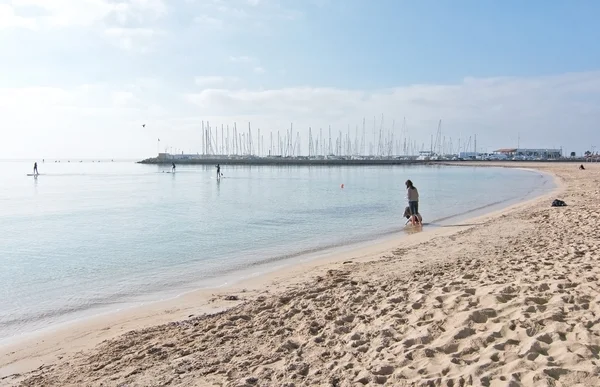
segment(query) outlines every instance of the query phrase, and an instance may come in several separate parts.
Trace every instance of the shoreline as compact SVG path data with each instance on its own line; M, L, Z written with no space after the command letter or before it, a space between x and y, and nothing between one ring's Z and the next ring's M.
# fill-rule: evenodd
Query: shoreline
M468 221L468 224L439 226L425 232L361 242L357 245L343 246L332 251L317 252L315 258L309 259L294 263L290 262L274 270L261 273L257 276L251 276L221 287L188 291L178 296L89 317L66 323L20 337L0 347L3 361L0 365L0 386L3 379L13 374L23 374L83 350L89 350L102 341L112 339L133 329L141 329L206 314L218 313L232 308L260 295L269 295L272 289L276 292L283 286L289 287L312 280L328 267L376 260L382 256L387 256L395 249L413 247L441 236L448 236L474 227L475 223L487 221L551 196L562 189L562 184L556 176L549 174L552 178L555 186L551 192L522 201L497 209L473 216L461 217L460 222ZM228 296L238 297L235 301L226 300ZM469 162L468 166L475 166Z
M330 158L311 158L302 156L294 157L268 156L220 156L194 155L194 158L166 158L154 157L136 161L137 164L158 165L170 165L174 162L184 165L212 165L216 164L231 165L264 166L358 166L435 165L441 165L447 163L453 163L466 165L470 164L489 163L513 163L518 164L529 163L533 164L538 163L585 163L590 161L583 158L536 160L451 160L426 160L418 159L418 156L375 157L353 158L345 156Z
M124 300L116 300L112 303L99 307L77 310L48 323L46 327L31 330L11 336L0 337L0 348L26 340L48 334L58 329L75 324L81 324L96 318L105 318L113 313L117 313L138 308L144 308L155 303L165 303L189 293L193 293L197 291L216 292L233 287L240 283L244 283L258 277L267 276L273 272L284 271L291 266L324 259L369 246L377 246L390 242L397 242L413 233L410 229L402 226L402 220L397 227L385 229L377 233L366 234L351 242L343 242L332 244L325 244L312 248L279 255L268 256L263 260L251 263L246 267L228 270L224 270L199 281L190 282L180 286L147 293L143 298ZM470 209L467 211L429 220L425 224L424 232L430 232L439 227L443 227L451 222L458 222L506 208L542 195L541 191L553 188L544 188L549 181L556 186L553 175L542 173L544 180L529 191L520 196L516 196ZM523 168L517 168L539 174L539 171ZM39 326L45 322L35 322Z

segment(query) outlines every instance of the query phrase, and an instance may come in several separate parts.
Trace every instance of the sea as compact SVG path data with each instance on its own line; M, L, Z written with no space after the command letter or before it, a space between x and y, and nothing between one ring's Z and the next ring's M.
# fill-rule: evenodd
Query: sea
M173 174L168 166L146 165L129 162L62 161L38 163L39 177L32 176L33 162L0 162L0 342L69 321L171 297L196 289L221 286L286 265L290 265L325 251L407 234L403 212L406 205L405 180L411 179L420 192L420 212L425 223L424 230L456 224L471 216L496 209L548 192L555 186L550 177L533 171L515 169L441 166L222 166L223 177L217 180L215 166L179 165Z

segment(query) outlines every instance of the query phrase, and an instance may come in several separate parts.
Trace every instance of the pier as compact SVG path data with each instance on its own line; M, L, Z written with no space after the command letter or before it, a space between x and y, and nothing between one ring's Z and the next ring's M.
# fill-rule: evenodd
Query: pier
M213 165L217 164L236 165L270 165L293 166L313 165L317 166L374 165L416 165L431 164L431 161L407 157L389 158L320 158L298 157L228 157L208 156L184 157L187 155L175 155L178 156L185 156L176 158L160 157L145 159L138 163L145 164L169 165L173 163L180 165Z

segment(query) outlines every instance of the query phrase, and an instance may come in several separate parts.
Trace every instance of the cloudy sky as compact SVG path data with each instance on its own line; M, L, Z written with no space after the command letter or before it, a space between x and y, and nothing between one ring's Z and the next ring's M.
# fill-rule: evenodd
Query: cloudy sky
M519 144L523 147L559 147L580 153L600 143L600 51L597 47L600 30L596 19L600 6L595 0L564 1L522 0L485 1L475 0L116 0L0 0L0 128L3 158L103 157L134 158L155 155L159 137L162 149L167 146L187 151L201 151L201 122L259 128L265 133L289 128L290 123L307 138L308 127L344 130L383 115L386 128L406 120L407 133L414 142L428 144L441 118L443 134L455 143L476 134L482 151Z

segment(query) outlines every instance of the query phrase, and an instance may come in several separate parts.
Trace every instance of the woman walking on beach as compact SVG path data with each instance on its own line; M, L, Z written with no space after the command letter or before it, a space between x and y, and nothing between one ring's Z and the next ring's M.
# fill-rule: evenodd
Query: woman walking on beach
M417 188L413 184L411 180L407 180L405 183L407 190L407 195L409 207L411 215L411 221L413 225L421 224L421 219L419 214L418 209L419 194Z

